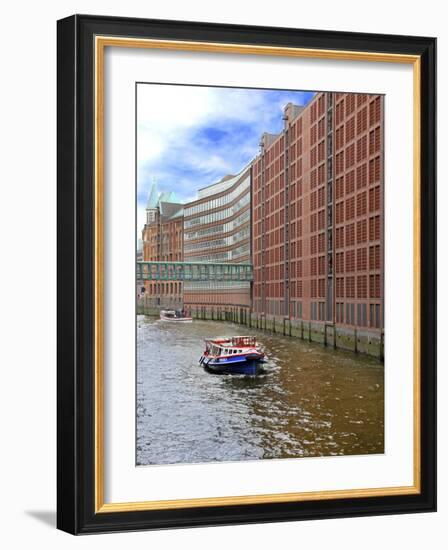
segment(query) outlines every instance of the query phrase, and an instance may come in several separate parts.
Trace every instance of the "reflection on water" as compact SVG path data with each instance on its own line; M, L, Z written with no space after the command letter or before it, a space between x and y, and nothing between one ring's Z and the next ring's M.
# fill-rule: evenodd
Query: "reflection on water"
M200 321L180 325L138 316L137 321L137 465L183 463L379 453L384 452L384 368L376 359L347 352L337 351L299 340L222 322ZM265 374L254 377L207 374L198 364L204 338L241 334L255 334L266 350L268 361Z

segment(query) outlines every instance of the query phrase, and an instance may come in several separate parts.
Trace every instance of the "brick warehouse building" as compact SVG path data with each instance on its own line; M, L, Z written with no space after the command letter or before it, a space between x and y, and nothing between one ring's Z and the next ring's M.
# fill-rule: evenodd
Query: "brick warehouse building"
M247 166L237 176L226 176L219 182L198 190L198 199L184 206L184 257L186 262L243 263L251 263L251 167ZM233 314L233 319L244 313L249 314L251 307L251 286L249 281L223 281L198 281L184 282L184 302L186 309L193 312L206 311L207 315L218 316Z
M160 305L185 305L193 314L205 317L235 319L332 345L382 356L383 342L383 139L383 97L376 95L333 93L317 93L305 108L289 104L284 109L284 130L279 134L263 134L260 141L260 154L236 176L227 176L219 182L198 190L198 199L186 205L178 204L172 194L158 194L153 186L148 202L147 219L143 234L145 260L226 263L253 263L254 277L252 288L249 282L224 281L150 282L146 283L149 295Z
M142 231L143 249L142 260L147 261L183 261L183 204L177 202L174 193L158 193L155 185L153 185L150 192L146 208L146 222ZM181 281L160 282L156 281L145 281L146 301L150 300L152 306L173 307L181 307L183 300L183 290Z
M266 320L278 318L300 320L300 330L311 339L330 341L342 347L353 347L377 354L382 349L383 307L383 97L362 94L318 93L304 109L288 104L284 112L284 130L278 135L263 134L261 141L261 152L253 163L253 261L254 265L253 310L257 318Z

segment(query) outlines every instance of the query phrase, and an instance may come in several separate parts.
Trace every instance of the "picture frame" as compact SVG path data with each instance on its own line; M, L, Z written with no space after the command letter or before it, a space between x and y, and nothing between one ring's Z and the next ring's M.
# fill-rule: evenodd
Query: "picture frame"
M73 534L346 517L435 511L436 507L436 42L434 38L234 25L75 15L58 21L58 108L58 167L58 296L57 469L57 528ZM410 345L413 350L413 439L414 483L407 486L233 496L179 500L128 502L106 502L104 496L105 473L104 408L105 345L104 326L104 232L106 212L104 192L104 92L104 54L107 47L140 48L220 54L268 55L274 58L290 57L346 61L411 64L413 72L413 224L414 254L413 288L414 304L413 316L414 340Z

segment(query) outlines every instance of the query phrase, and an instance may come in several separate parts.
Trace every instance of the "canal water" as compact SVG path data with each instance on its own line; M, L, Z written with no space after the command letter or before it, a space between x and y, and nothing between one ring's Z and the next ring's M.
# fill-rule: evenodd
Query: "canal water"
M190 463L358 454L384 453L384 368L376 359L328 348L298 339L256 330L229 323L200 320L185 324L168 323L143 316L137 316L137 426L136 465ZM205 338L242 334L254 334L265 348L268 360L265 373L254 377L209 374L198 364Z

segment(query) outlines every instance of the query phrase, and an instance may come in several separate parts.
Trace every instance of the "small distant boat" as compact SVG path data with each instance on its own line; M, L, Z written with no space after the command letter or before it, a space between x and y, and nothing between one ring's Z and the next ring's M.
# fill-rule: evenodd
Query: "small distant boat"
M187 316L182 310L160 310L160 320L164 321L177 322L191 322L193 321L192 317Z
M205 340L205 351L198 362L211 372L223 374L237 374L256 375L260 370L261 364L265 362L265 353L254 336L236 336L228 338L224 338L209 339Z

